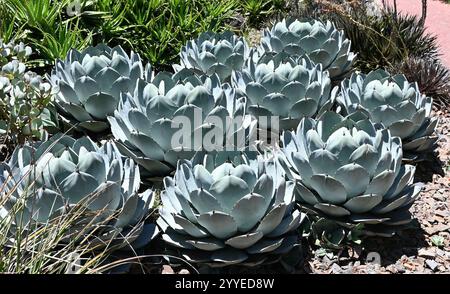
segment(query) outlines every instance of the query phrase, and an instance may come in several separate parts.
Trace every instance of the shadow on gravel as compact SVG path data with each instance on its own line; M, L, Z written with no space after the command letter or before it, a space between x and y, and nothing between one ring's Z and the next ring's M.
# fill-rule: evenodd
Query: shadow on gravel
M400 232L396 235L390 238L368 238L364 240L363 245L365 253L374 252L379 254L381 265L385 267L394 264L404 256L417 256L420 248L428 247L425 237L425 231L420 226L420 225L416 219L409 226L412 228Z
M428 157L426 161L419 162L416 166L416 170L414 182L420 182L427 183L433 181L433 175L438 174L436 175L445 176L445 170L444 172L445 163L440 160L438 153L434 153Z

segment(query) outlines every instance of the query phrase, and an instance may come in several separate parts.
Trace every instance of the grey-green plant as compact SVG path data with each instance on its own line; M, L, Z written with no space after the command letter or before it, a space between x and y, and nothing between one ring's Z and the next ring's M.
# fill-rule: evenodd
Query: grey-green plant
M38 226L47 224L70 213L71 209L81 204L86 207L86 216L69 230L73 233L67 237L69 241L77 231L84 231L86 226L95 232L91 242L93 246L107 246L111 248L138 248L148 243L154 235L156 228L154 224L144 223L154 202L153 191L149 189L140 193L140 175L138 166L130 159L124 160L113 142L107 141L100 148L88 136L77 139L61 134L57 134L47 141L17 147L9 161L0 164L0 183L2 196L8 197L0 209L2 218L10 218L13 225L11 232L14 236L14 228L22 228L22 230L32 230ZM15 214L12 210L20 201L24 207L22 214Z
M79 129L95 133L99 133L108 130L107 116L113 114L119 103L120 97L122 92L128 93L134 91L137 80L146 76L146 72L151 71L151 66L147 65L145 69L139 56L132 51L129 55L119 46L112 48L102 43L94 47L90 47L80 52L76 50L71 50L65 60L58 60L52 72L50 79L56 93L55 100L59 111L66 123Z
M371 119L374 123L379 123L390 131L393 136L399 136L402 140L402 147L404 151L404 157L409 160L418 160L423 159L426 153L433 152L437 145L438 136L435 131L438 121L438 117L432 117L432 105L433 101L431 97L427 97L420 92L417 83L409 82L404 75L399 74L395 75L391 75L386 71L379 69L366 74L353 74L350 79L343 81L341 87L341 93L337 100L342 105L344 114L348 114L352 118L356 120L367 117Z
M408 210L421 191L422 184L413 184L415 167L411 165L402 165L402 152L401 139L391 135L388 129L377 129L369 119L355 121L334 112L326 112L316 120L308 118L302 120L296 131L284 132L282 139L283 147L279 157L281 163L284 167L289 178L296 181L297 199L303 206L328 219L334 220L343 227L351 229L363 225L363 232L368 235L390 236L413 219Z
M264 30L260 45L258 48L260 59L272 58L277 55L286 58L291 58L307 56L316 64L322 64L323 69L329 72L331 79L336 80L342 79L352 70L352 66L356 56L351 50L351 41L344 36L344 32L337 29L334 24L329 21L325 22L314 20L305 23L295 19L284 19L277 23L270 29Z
M244 38L237 36L229 31L222 33L204 32L196 40L190 40L186 45L182 47L180 54L180 65L174 65L175 72L185 68L191 69L198 74L205 74L210 75L217 74L222 82L226 81L230 81L232 71L240 71L249 55L250 50L248 45Z
M46 130L57 127L56 115L50 106L51 96L50 92L51 88L50 84L44 81L42 77L34 72L28 71L25 62L32 52L31 48L21 43L17 43L11 42L6 44L0 41L0 134L5 142L14 144L23 143L27 140L40 139L46 138L47 134Z
M266 117L279 116L279 129L295 129L300 121L304 117L314 117L332 107L337 89L331 90L331 82L328 72L323 72L321 64L315 65L306 58L296 60L297 62L288 61L282 62L272 59L265 62L260 61L256 64L253 59L249 59L246 65L241 72L233 72L233 85L245 93L248 98L248 112L255 117Z
M160 217L157 222L163 232L162 238L169 244L180 250L180 254L189 262L204 264L214 267L234 265L256 266L265 263L275 262L299 244L301 236L299 228L306 216L297 209L294 194L294 182L284 180L284 172L273 158L260 158L244 164L235 165L229 162L221 164L209 169L202 165L194 165L188 161L179 161L174 178L168 177L164 179L165 190L161 194L162 206L160 210Z
M252 123L245 115L246 99L226 84L222 86L217 75L200 78L186 71L181 71L174 75L162 72L153 77L150 82L139 80L134 94L123 94L117 110L108 119L111 125L111 131L118 142L118 146L125 155L132 158L143 167L143 171L147 177L156 177L165 176L174 170L179 159L191 159L198 152L206 149L219 150L228 144L230 148L240 148L245 146L245 139L250 131ZM203 139L207 136L213 138L215 146L205 147ZM237 119L236 124L232 125L226 123L231 119ZM235 138L234 142L227 139ZM236 139L237 134L242 136Z

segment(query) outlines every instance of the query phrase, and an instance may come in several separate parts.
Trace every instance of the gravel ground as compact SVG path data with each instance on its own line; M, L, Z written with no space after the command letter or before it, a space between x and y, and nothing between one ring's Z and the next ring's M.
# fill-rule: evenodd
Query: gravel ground
M440 119L440 124L437 129L441 137L439 144L438 154L435 161L417 165L416 182L425 182L425 187L419 198L411 208L411 212L416 219L411 225L411 228L392 238L386 239L365 239L361 245L335 253L327 253L322 250L314 251L312 258L306 263L306 271L314 273L442 273L450 273L450 113L436 112Z

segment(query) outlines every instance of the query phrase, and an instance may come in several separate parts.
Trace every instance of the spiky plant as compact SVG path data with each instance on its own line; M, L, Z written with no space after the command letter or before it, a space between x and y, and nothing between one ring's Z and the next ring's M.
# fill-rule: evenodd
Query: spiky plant
M434 60L438 58L438 47L436 41L436 36L427 33L425 26L421 21L420 17L406 14L397 14L389 8L382 10L380 15L373 15L371 11L362 7L356 7L349 12L345 10L335 10L326 16L333 20L339 28L344 30L347 36L352 42L352 49L358 53L358 58L355 64L356 67L364 71L368 71L374 68L391 66L401 60L405 60L409 57L426 58Z
M441 108L450 107L450 71L441 62L418 58L409 58L392 66L392 72L404 74L408 80L417 82L420 90L425 95L433 98L434 106Z

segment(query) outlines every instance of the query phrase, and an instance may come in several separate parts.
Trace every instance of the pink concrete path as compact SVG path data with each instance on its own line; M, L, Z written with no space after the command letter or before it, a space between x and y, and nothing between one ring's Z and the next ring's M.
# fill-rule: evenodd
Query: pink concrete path
M428 0L428 10L425 24L429 33L437 35L437 40L440 47L441 58L444 64L450 67L450 4L447 4L439 0ZM420 16L422 12L422 0L397 0L397 4L398 10L402 13L414 14ZM393 0L388 0L392 3L393 3ZM380 4L381 0L379 0Z

